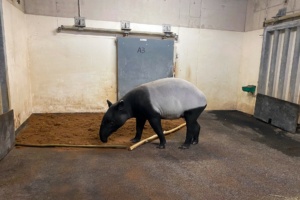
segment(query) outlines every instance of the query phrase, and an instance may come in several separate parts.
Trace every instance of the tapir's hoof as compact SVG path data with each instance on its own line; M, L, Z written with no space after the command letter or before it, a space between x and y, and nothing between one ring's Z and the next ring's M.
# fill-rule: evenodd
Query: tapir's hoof
M165 149L165 145L161 145L161 144L156 147L159 149Z
M198 143L198 141L195 140L190 143L193 145L199 144Z
M130 140L132 143L136 143L140 141L140 139L134 138Z
M188 144L184 144L180 146L179 149L184 149L182 150L186 149L189 149L189 145Z

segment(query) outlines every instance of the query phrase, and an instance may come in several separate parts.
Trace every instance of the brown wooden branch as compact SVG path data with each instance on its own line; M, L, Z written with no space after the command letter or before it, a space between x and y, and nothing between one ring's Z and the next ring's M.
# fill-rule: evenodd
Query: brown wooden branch
M153 135L153 136L147 138L129 147L128 150L130 150L130 151L142 145L142 144L150 142L158 138L158 136L157 135ZM163 135L167 135L174 132L178 130L186 125L186 123L184 123L170 130L162 132L165 134Z

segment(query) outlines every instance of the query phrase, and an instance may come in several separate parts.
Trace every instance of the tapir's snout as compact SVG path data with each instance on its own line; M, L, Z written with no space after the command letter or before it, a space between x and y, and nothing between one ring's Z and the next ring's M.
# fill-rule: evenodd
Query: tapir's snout
M103 134L102 135L100 130L99 134L101 142L106 143L107 143L107 139L108 141L107 137L104 137Z
M106 135L105 132L106 134L105 128L102 127L104 126L101 126L99 131L99 135L101 142L106 143L107 143L108 139L107 133Z
M107 143L107 139L102 139L101 137L100 139L103 143Z

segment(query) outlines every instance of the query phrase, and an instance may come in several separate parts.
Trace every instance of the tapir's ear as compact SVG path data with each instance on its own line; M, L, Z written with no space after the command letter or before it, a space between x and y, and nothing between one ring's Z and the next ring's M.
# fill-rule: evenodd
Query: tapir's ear
M117 106L118 106L118 110L123 110L124 108L124 101L122 100L120 100Z
M112 103L108 100L107 101L108 107L111 107Z

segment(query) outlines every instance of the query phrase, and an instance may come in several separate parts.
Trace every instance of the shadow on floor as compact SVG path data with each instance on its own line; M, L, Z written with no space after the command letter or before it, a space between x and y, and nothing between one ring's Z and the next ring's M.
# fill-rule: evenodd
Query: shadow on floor
M251 131L246 131L242 129L237 131L236 134L241 134L241 135L250 137L254 141L260 142L260 143L268 145L270 147L280 151L285 154L291 156L295 156L300 157L300 134L298 133L293 134L256 119L256 118L247 114L236 111L211 111L208 113L214 114L220 122L222 122L225 126L233 128L233 126L239 126L242 128L246 128L253 129L251 130L257 134L251 134Z

